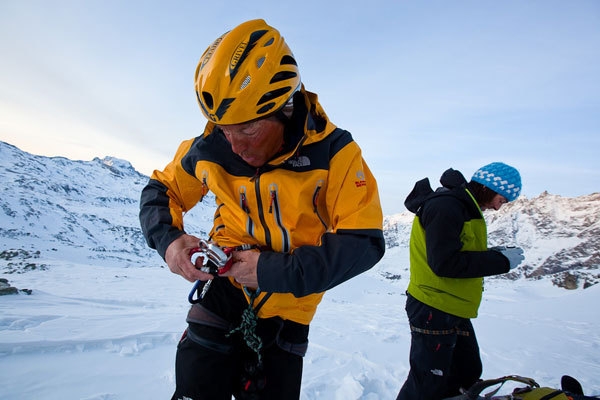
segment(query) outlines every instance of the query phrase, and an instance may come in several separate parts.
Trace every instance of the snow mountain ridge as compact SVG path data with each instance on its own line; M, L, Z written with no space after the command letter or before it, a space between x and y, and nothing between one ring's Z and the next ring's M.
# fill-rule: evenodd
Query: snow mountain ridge
M94 265L155 266L164 263L154 250L148 247L142 234L138 218L140 192L148 181L148 177L136 171L129 162L109 157L87 161L76 161L61 157L47 157L28 154L9 144L0 141L0 185L3 194L0 200L0 258L11 262L7 272L23 272L27 265L31 268L36 264L33 260L54 259L81 262L92 259ZM212 217L213 204L206 200L186 216L188 230L202 237L207 235Z
M30 154L0 140L0 185L3 194L0 199L0 270L2 274L23 273L33 269L43 269L54 260L68 260L85 264L86 260L95 265L120 265L127 267L162 266L164 262L145 242L138 221L139 197L149 177L137 172L128 161L107 157L90 161L76 161L61 157L47 157ZM545 192L534 198L522 197L504 206L499 211L484 213L488 223L489 245L514 245L524 248L525 259L521 266L512 272L493 279L550 279L554 284L568 289L585 288L600 282L600 192L570 199ZM395 267L374 267L377 273L391 279L406 279L408 275L408 245L413 214L407 211L384 217L384 232L388 253L403 255L395 260ZM186 230L200 237L208 237L215 206L213 197L209 196L185 216Z

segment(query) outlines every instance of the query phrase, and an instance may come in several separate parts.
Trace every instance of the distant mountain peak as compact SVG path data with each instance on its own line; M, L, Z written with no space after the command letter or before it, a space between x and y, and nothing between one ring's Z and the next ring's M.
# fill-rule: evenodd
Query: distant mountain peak
M538 196L530 199L522 197L503 206L500 210L483 212L488 226L489 246L504 245L520 246L524 249L526 258L521 266L510 273L492 279L550 279L555 285L567 288L585 288L600 282L600 192L573 198L563 197L545 191ZM408 212L385 217L384 224L386 243L388 247L408 247L413 214ZM408 259L403 261L408 268Z
M140 195L149 178L135 170L129 162L113 157L95 158L91 161L75 161L62 157L49 157L32 155L4 142L0 142L0 185L3 195L0 199L0 253L5 251L21 255L13 259L0 259L0 270L4 273L17 273L21 270L27 271L27 266L44 263L47 258L86 263L92 260L94 265L111 264L130 266L164 265L164 261L146 243L141 232L138 217ZM207 202L200 205L186 215L186 227L199 236L206 235L210 227L214 205L208 196ZM34 259L27 259L23 254L35 253L39 255Z

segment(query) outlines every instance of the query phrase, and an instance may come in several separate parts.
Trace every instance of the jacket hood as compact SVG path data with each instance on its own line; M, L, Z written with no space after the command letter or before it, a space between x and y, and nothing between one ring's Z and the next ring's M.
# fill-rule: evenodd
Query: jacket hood
M440 179L440 184L441 182L443 188L452 189L459 187L465 187L467 183L466 179L461 172L453 169L449 167L442 175Z
M314 93L305 90L303 85L300 91L304 97L306 108L304 112L304 131L306 135L306 142L308 143L317 142L337 128L329 119L318 100L318 95Z
M466 187L467 181L461 172L453 169L454 168L448 168L442 175L440 179L441 187L437 188L435 192L432 189L428 178L422 179L415 183L414 187L407 197L404 203L405 207L410 211L416 214L423 205L425 201L437 195L445 193L457 188Z

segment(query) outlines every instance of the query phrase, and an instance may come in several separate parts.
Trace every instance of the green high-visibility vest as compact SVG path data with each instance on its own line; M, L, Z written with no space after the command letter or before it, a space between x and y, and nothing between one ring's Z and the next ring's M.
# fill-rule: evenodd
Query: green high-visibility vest
M418 300L430 306L450 314L465 318L476 318L481 300L483 288L483 278L449 278L437 276L427 262L427 247L424 230L417 215L413 222L410 240L410 280L407 292ZM482 214L481 218L465 221L460 236L463 246L460 251L487 251L487 226ZM467 191L473 201L477 204L471 194Z

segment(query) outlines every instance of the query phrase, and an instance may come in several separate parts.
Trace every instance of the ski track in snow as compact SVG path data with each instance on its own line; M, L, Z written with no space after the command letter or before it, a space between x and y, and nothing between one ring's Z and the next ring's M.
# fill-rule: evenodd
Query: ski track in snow
M186 325L187 297L191 284L161 268L141 268L95 267L77 264L51 265L48 270L8 276L13 286L33 289L33 295L0 296L0 399L48 399L117 400L170 398L174 385L174 360L177 341ZM600 314L597 306L600 291L597 287L570 292L552 287L544 282L496 282L487 282L479 317L473 321L480 345L484 367L484 379L514 374L532 377L541 385L557 386L563 373L579 378L588 394L600 394ZM324 297L311 327L309 349L305 359L301 400L324 399L394 399L407 374L410 334L404 309L406 280L393 281L383 278L376 268L328 292Z

